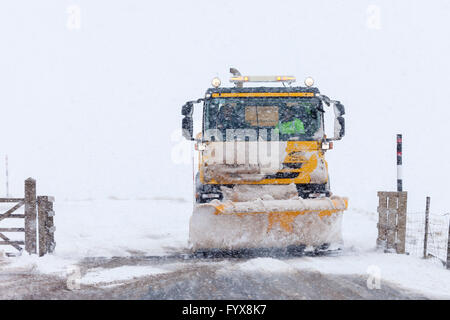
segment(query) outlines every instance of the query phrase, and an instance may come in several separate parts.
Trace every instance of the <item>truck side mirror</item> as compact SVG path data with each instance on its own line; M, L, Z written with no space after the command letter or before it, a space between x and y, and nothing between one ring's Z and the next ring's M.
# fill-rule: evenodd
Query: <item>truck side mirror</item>
M194 140L193 137L193 121L192 117L186 116L182 119L182 135L188 140Z
M188 102L182 106L182 112L181 112L183 116L188 116L192 117L193 109L193 104L192 102Z
M187 102L186 104L182 106L182 108L181 112L184 117L183 116L182 123L182 135L188 140L194 140L193 137L193 120L192 116L193 112L193 103L191 102Z
M334 111L336 116L339 117L345 114L345 109L343 105L338 101L334 104Z
M334 104L335 119L334 130L334 140L340 140L345 134L345 119L341 116L345 114L345 109L343 105L338 101L337 100Z
M334 132L335 138L336 140L340 140L345 134L345 119L342 117L337 117L335 120L335 125Z

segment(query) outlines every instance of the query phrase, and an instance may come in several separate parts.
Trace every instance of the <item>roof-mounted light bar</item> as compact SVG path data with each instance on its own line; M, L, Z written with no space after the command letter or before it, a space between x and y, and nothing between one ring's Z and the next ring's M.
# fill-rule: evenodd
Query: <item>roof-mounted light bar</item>
M241 84L245 82L281 82L292 83L296 81L296 78L292 76L234 76L230 78L230 82L237 84L235 85Z

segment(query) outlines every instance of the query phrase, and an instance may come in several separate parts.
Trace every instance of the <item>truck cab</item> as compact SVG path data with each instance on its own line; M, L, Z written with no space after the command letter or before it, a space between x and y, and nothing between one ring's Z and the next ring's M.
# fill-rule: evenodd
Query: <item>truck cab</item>
M186 103L182 109L183 118L182 123L183 134L186 139L196 141L196 148L199 153L199 166L196 178L196 201L200 203L208 202L214 199L223 200L224 189L242 185L256 185L267 188L295 185L298 195L303 198L330 196L328 170L324 152L332 148L334 140L340 140L345 134L344 109L341 103L320 94L319 89L314 86L311 78L305 79L305 86L291 86L295 79L291 76L242 76L236 73L230 80L236 87L220 87L220 81L216 77L212 82L213 87L207 89L204 98ZM335 136L327 139L324 127L324 117L325 107L334 105L335 117ZM202 132L194 140L192 113L195 102L203 103ZM282 83L283 86L271 86L243 87L246 82L257 82Z

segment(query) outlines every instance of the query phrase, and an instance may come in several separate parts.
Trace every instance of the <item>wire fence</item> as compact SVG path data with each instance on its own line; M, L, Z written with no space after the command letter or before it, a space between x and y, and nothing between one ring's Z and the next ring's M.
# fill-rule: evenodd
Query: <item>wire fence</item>
M431 213L429 215L427 244L426 255L427 258L434 258L439 260L444 264L446 263L447 257L448 234L449 230L450 217L449 213L445 214ZM426 221L425 212L408 212L407 215L406 238L406 253L416 256L424 257L425 221Z

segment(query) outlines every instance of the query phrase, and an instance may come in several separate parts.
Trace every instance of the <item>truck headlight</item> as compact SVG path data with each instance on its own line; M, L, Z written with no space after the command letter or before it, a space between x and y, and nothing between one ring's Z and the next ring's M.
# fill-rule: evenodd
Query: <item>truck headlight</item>
M305 85L308 87L310 87L314 85L314 79L311 77L307 77L304 81Z
M218 88L221 84L221 80L217 77L216 77L212 79L211 83L213 87Z

